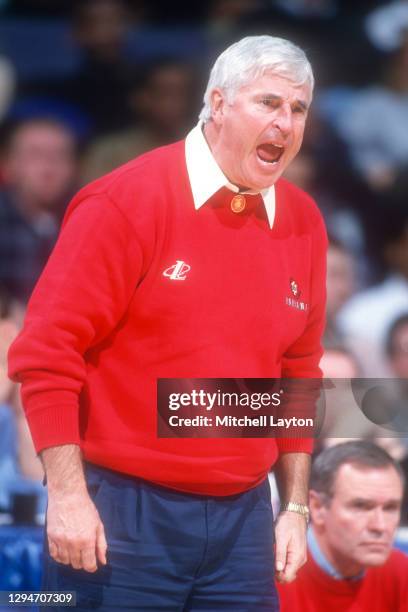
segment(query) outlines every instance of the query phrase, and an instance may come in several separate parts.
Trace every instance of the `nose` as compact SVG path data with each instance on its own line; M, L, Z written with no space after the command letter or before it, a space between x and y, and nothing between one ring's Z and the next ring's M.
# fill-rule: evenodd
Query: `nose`
M368 526L371 531L379 534L385 531L387 527L387 523L386 518L384 512L381 508L376 508L371 511Z
M292 110L290 104L283 103L279 107L274 114L272 123L276 130L276 128L285 136L289 135L292 129Z

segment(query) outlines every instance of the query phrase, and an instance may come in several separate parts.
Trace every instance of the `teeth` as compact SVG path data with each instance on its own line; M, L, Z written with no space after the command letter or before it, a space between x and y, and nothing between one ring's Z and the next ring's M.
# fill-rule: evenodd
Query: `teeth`
M271 165L279 163L278 162L278 160L270 161L263 160L263 159L258 156L258 157L262 163Z

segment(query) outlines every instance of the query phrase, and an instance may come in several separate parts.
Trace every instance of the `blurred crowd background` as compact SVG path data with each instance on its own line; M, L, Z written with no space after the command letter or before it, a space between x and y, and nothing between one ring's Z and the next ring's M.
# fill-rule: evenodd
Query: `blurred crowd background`
M317 84L303 149L285 175L313 196L323 212L329 233L327 326L322 370L328 378L385 377L408 379L408 2L317 0L211 0L193 3L158 0L20 0L0 0L0 509L18 523L45 509L42 467L33 448L20 403L18 390L6 377L6 352L21 325L27 300L56 239L64 211L72 195L80 186L151 148L182 138L196 123L210 66L221 50L246 34L270 34L289 38L305 49L314 67ZM377 439L407 468L408 444L405 436ZM358 433L361 437L373 437L369 426ZM338 440L328 437L318 444L328 445ZM345 420L347 411L337 416Z

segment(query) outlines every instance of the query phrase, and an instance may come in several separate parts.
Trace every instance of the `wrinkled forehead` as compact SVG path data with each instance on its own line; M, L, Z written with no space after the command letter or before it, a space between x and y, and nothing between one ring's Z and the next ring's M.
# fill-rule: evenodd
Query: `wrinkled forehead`
M302 101L308 108L312 100L312 89L308 82L301 83L297 82L293 79L275 72L267 71L262 74L251 78L242 83L237 89L235 94L243 93L249 95L259 95L287 99Z
M297 87L305 87L311 96L313 92L313 86L306 73L302 71L302 76L293 68L292 70L290 66L282 66L278 64L275 66L254 66L244 73L240 75L241 83L243 85L248 85L253 81L265 76L278 79L284 79L290 82Z

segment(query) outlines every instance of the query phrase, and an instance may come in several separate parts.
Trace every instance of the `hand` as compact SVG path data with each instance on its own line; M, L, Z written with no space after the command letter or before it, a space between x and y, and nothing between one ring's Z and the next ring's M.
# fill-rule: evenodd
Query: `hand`
M307 523L305 517L297 513L288 511L285 511L279 514L275 526L275 538L276 542L275 557L276 579L282 583L287 583L293 581L296 577L297 572L307 559L307 545L306 541Z
M98 561L104 565L106 564L106 556L107 544L103 525L98 512L87 492L54 492L49 497L47 516L47 532L50 555L54 560L67 565L71 564L74 569L83 569L89 572L96 572Z

